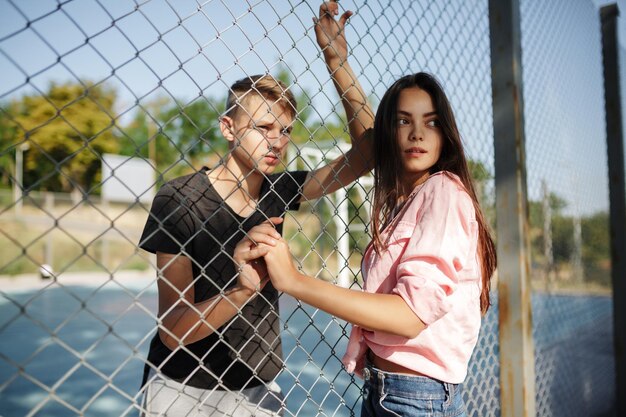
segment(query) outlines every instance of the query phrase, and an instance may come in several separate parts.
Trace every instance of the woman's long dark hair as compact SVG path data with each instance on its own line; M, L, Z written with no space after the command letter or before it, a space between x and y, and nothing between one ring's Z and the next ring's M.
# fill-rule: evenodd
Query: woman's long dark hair
M380 102L376 115L374 129L374 156L375 164L374 177L375 181L372 223L374 249L378 252L384 249L380 234L383 226L389 222L393 211L403 196L403 187L398 169L401 159L401 153L397 138L397 109L399 96L402 90L409 88L418 88L428 93L433 101L442 135L443 140L440 158L430 171L430 175L443 170L456 174L460 179L473 202L479 227L478 248L481 262L482 288L480 299L481 310L484 314L491 304L489 299L490 281L497 264L495 247L476 195L460 136L452 109L443 89L436 79L430 74L421 72L416 74L404 76L395 82L387 91Z

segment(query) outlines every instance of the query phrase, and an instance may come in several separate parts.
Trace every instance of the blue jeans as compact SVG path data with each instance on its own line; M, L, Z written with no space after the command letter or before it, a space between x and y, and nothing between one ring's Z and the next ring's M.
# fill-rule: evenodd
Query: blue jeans
M382 371L368 364L364 370L364 396L361 411L361 417L462 417L467 417L464 402L461 394L460 385L446 383L426 377L393 373Z

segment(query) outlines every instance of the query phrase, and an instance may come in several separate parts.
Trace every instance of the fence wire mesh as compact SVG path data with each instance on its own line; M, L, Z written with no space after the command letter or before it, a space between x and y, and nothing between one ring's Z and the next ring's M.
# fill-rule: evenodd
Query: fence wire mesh
M0 191L0 272L3 281L0 297L0 416L137 415L141 407L140 382L149 344L158 329L155 257L137 247L156 189L173 178L216 165L228 150L217 123L231 83L246 76L269 73L285 82L296 95L298 109L286 162L288 169L312 170L349 149L347 122L313 35L311 17L317 14L318 2L148 0L131 2L107 2L98 0L21 2L0 0ZM590 399L615 395L599 381L611 379L610 300L606 227L606 187L599 32L595 7L588 1L547 3L522 1L529 199L533 240L533 266L538 415L580 415L575 410L590 410ZM452 102L485 212L494 228L493 151L488 4L482 0L458 1L340 2L341 7L355 11L348 28L350 63L375 107L387 87L399 76L420 70L434 73L443 84ZM283 295L279 298L283 368L276 381L285 396L287 416L357 415L362 394L359 380L344 371L340 362L350 330L347 324ZM360 260L370 239L369 218L372 179L365 176L347 188L310 202L286 216L284 234L304 272L355 289L361 285ZM463 392L470 416L499 416L498 305L486 315ZM588 342L584 352L572 340L582 334ZM564 402L573 409L557 410Z
M522 43L525 117L533 292L533 331L535 350L536 395L537 415L546 416L575 415L601 415L610 411L616 394L613 386L606 387L603 382L615 380L612 350L612 306L608 218L608 186L601 34L597 8L590 2L545 2L525 0L521 2Z

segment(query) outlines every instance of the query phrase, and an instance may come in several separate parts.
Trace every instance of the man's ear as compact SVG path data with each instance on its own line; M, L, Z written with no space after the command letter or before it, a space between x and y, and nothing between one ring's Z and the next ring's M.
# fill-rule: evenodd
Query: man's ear
M236 139L234 131L234 122L232 118L228 116L221 116L219 120L219 124L221 132L224 138L229 142L233 143Z

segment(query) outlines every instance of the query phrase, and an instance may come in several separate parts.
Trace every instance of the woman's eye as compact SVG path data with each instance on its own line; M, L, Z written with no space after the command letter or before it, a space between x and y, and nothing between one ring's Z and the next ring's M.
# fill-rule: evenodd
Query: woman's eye
M427 124L430 127L439 127L440 125L439 121L436 119L435 119L428 121Z
M400 125L404 125L408 124L408 120L403 118L399 118L397 123Z

